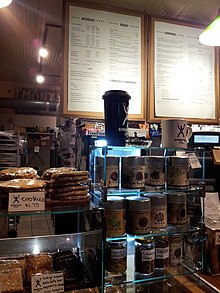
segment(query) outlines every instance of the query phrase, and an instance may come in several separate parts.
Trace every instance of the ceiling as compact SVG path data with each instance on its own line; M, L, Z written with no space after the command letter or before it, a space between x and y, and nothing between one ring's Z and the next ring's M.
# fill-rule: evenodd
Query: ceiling
M62 61L62 0L13 0L12 4L8 7L0 10L0 81L8 81L26 83L30 84L35 82L36 73L41 72L46 76L45 85L60 85L60 81ZM88 0L85 2L92 2L104 5L108 5L125 9L131 9L143 11L149 14L188 20L200 23L207 24L215 17L220 6L220 0L124 0ZM49 56L44 60L38 58L38 48L43 43L49 50ZM81 4L84 0L79 0L75 2Z

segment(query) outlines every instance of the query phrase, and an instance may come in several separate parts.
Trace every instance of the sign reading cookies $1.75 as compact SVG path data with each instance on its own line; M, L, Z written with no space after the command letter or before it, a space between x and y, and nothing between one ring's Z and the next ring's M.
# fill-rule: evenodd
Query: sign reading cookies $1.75
M26 192L28 191L24 192L9 192L8 211L11 212L33 211L41 211L45 210L45 192L43 191L32 191Z

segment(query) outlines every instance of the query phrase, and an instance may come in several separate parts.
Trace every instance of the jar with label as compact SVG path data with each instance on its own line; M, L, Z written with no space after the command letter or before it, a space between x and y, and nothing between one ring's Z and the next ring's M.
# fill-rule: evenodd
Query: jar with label
M186 209L186 193L182 192L177 192L179 193L169 193L168 196L167 210L168 224L177 225L187 224L186 223L187 214Z
M181 260L182 254L182 250L183 240L182 235L178 234L173 234L169 236L169 252L170 250L169 258L169 264L174 266L179 265Z
M155 238L155 267L159 269L162 269L166 268L169 264L169 245L168 236L161 236Z
M106 209L106 236L109 237L114 237L123 236L126 232L125 208L125 200L123 197L117 196L107 196Z
M173 156L167 157L167 184L168 188L176 189L175 188L181 189L185 189L189 187L189 158L186 154L186 156Z
M115 240L113 241L107 241L106 246L106 270L109 272L117 274L121 274L125 272L127 269L127 242L124 240Z
M119 185L119 157L115 156L106 156L106 165L104 168L104 163L105 158L103 157L96 157L96 183L101 183L102 185L104 184L109 188L117 188ZM106 182L103 181L107 180L106 181Z
M163 186L165 183L165 160L163 156L146 156L145 159L145 183L146 185L159 186Z
M148 195L150 197L151 203L151 228L155 229L166 228L167 224L167 198L166 194L154 193L156 194L152 194Z
M144 189L145 183L145 158L140 156L128 156L126 157L122 157L121 176L121 187L124 188L129 188L133 189L137 188L138 189Z
M143 234L148 233L150 232L151 224L150 200L150 198L146 197L135 196L131 196L126 198L126 231L128 234L135 235L139 235Z
M146 274L148 275L154 273L155 269L155 244L153 239L144 239L140 238L142 239L136 239L135 242L135 272L142 274Z

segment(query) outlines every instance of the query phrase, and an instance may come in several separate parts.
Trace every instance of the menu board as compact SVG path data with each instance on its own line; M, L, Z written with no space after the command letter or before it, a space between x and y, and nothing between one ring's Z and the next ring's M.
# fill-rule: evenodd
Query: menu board
M80 117L89 117L94 118L103 116L104 104L102 97L107 90L120 90L127 91L131 98L129 102L129 114L131 118L143 119L145 115L145 109L143 100L144 92L142 81L144 72L143 59L143 15L130 14L100 9L79 6L71 2L66 9L66 38L66 51L64 57L66 60L66 65L64 71L64 105L64 113L69 114L74 114Z
M192 26L179 22L174 22L157 19L153 19L152 24L151 39L152 43L151 52L152 59L151 72L151 91L150 95L151 103L151 118L176 117L180 117L185 118L189 121L202 121L214 123L218 121L218 81L217 83L218 70L216 54L216 49L214 47L202 45L199 41L199 36L202 31L201 27Z

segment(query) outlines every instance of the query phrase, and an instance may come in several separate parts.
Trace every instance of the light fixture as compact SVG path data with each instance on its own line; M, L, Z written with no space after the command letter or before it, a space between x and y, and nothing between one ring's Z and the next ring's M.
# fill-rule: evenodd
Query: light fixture
M39 83L43 83L45 79L43 75L42 74L38 74L36 77L36 81Z
M9 6L12 2L12 0L0 0L0 8L3 8Z
M220 46L220 8L218 11L218 14L213 22L200 34L199 39L200 42L205 45L212 46Z
M44 58L48 56L48 50L47 49L42 47L42 48L39 49L39 55Z

